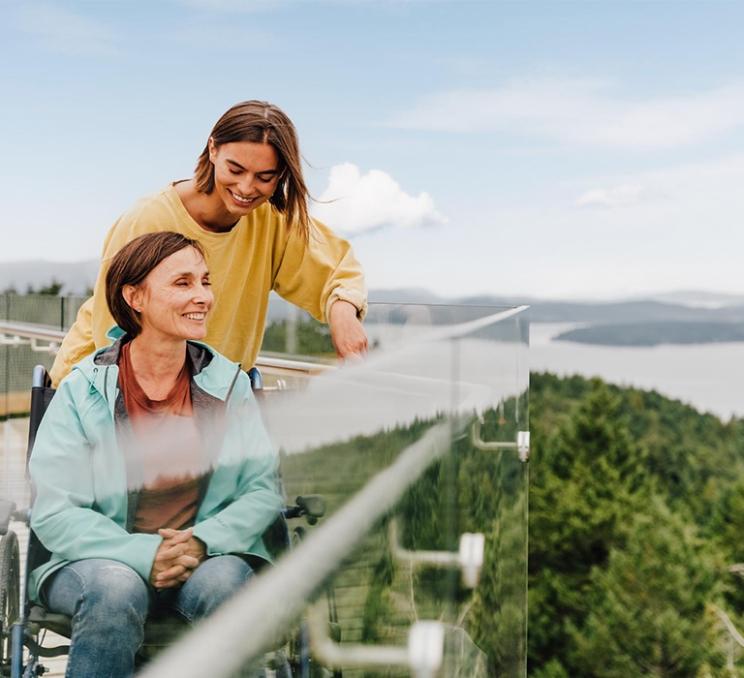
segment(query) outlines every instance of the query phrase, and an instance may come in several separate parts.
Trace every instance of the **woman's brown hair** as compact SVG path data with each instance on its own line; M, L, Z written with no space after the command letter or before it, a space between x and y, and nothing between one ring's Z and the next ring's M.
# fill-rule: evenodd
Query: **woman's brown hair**
M139 236L121 248L113 258L106 275L106 299L108 307L117 325L131 337L137 336L141 330L141 324L137 312L125 301L122 291L125 285L137 285L144 281L151 271L166 258L186 247L193 247L205 258L204 250L199 242L175 232L164 231Z
M276 106L264 101L252 100L236 104L221 116L212 130L210 136L216 148L225 143L241 142L268 143L275 148L280 160L280 177L275 191L269 202L279 211L286 215L287 223L300 229L305 239L309 236L311 225L308 209L308 191L303 177L298 137L294 125L285 113ZM198 191L209 194L214 190L214 167L209 157L209 143L208 141L195 167L195 184Z

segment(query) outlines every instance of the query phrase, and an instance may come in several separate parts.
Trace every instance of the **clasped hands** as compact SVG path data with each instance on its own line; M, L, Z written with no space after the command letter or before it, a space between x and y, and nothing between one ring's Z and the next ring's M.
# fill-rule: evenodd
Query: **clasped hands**
M192 529L180 530L164 528L157 531L163 540L157 550L150 575L150 582L155 589L173 588L179 586L189 578L195 569L206 558L206 551L204 543L193 535Z

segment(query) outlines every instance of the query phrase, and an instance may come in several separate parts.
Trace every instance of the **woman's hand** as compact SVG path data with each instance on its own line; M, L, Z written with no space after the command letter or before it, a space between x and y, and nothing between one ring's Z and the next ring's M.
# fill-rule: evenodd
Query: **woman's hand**
M162 528L157 532L165 541L174 540L185 545L185 554L197 559L199 565L206 557L206 545L199 539L193 536L192 529L183 530L179 530L168 528ZM181 541L187 533L189 538L185 541Z
M346 359L355 356L359 357L365 355L367 351L367 336L362 324L357 315L357 308L349 302L342 300L336 300L330 308L329 323L332 341L339 358Z
M191 529L181 531L168 529L162 529L158 532L163 539L156 553L150 576L150 583L157 589L173 588L181 584L188 579L194 569L198 566L205 556L203 545L200 541L193 537ZM199 550L201 543L201 559L198 555Z

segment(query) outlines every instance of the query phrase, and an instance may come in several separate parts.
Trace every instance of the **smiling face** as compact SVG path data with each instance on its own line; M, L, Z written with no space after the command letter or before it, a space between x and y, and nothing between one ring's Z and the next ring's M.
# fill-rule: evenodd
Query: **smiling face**
M127 303L138 312L142 329L141 336L154 340L170 339L180 341L188 339L203 340L207 333L206 320L214 300L210 285L208 269L202 255L189 245L162 260L138 286L125 285L122 292Z
M226 213L237 219L247 214L266 201L273 195L280 177L279 159L276 151L270 143L257 143L244 141L228 143L217 146L209 139L209 157L214 167L215 195L219 198Z

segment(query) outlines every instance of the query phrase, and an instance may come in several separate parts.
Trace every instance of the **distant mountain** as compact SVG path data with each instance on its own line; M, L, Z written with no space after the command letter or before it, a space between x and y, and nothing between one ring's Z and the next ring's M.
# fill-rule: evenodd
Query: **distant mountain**
M653 321L723 322L744 321L744 304L734 305L740 298L734 295L728 295L729 305L705 307L652 299L634 299L604 302L563 300L548 300L520 295L508 296L483 295L452 298L441 297L422 289L370 290L370 300L400 303L404 301L418 303L461 304L479 306L494 306L498 307L525 304L530 306L529 314L532 322L559 323L567 322L584 323L604 323L608 324ZM694 293L680 293L689 299Z
M440 304L453 303L453 300L435 294L423 288L396 288L392 289L374 289L369 291L369 301L384 303L408 303L431 304Z
M702 291L686 290L659 294L645 295L641 298L699 308L719 308L744 305L744 294L732 294Z
M371 301L395 303L446 304L461 304L477 306L497 306L529 304L531 322L578 323L589 325L614 325L634 323L687 322L718 323L744 323L744 295L691 291L651 294L647 297L605 302L565 300L546 300L522 295L500 296L483 295L454 298L446 298L422 288L371 289L369 296ZM98 260L74 262L54 262L39 260L0 263L0 291L12 287L23 293L29 285L38 288L56 280L64 284L63 294L83 294L94 283L98 268ZM285 316L281 300L272 295L272 317Z
M99 260L95 259L85 261L71 262L54 262L42 260L32 260L8 262L0 262L0 291L12 288L23 294L29 285L36 289L48 285L53 281L63 283L63 294L84 294L95 282L99 266Z
M659 299L644 299L603 302L589 302L544 300L526 297L475 296L449 300L421 294L418 300L422 303L445 303L479 306L530 305L529 316L532 323L575 323L582 326L560 334L556 340L613 346L651 346L661 344L717 343L744 340L744 303L740 303L744 298L736 295L719 295L703 292L682 292L660 295ZM398 296L390 292L370 294L371 298L395 302L400 299L417 298L410 290L398 290ZM678 303L671 302L676 298Z

